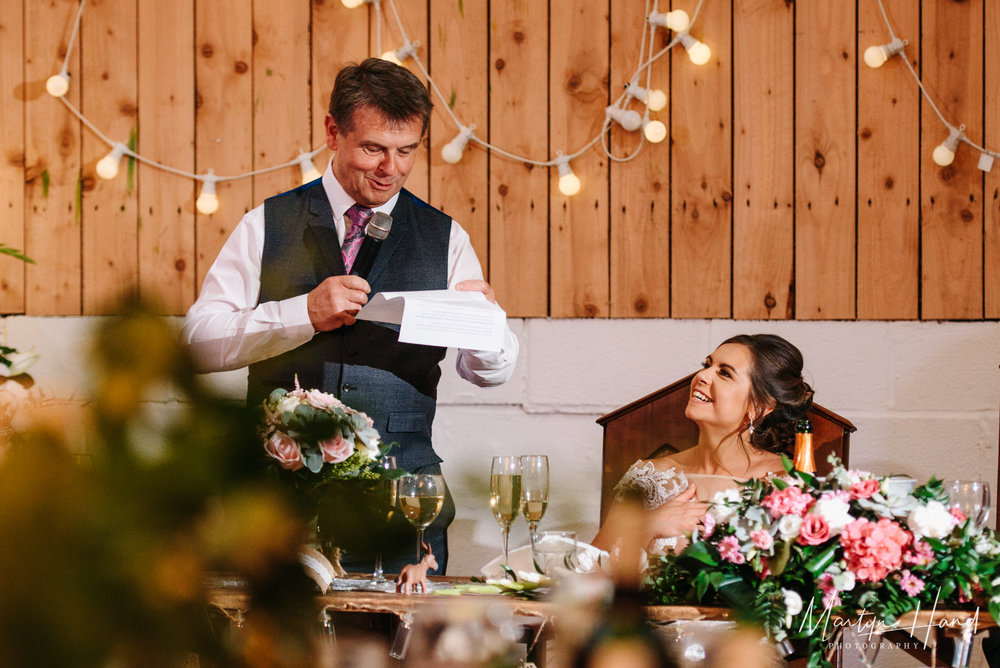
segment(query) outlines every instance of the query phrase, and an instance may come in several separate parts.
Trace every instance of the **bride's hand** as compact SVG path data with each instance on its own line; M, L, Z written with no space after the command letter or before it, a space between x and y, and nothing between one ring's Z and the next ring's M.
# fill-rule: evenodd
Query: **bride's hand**
M651 539L687 536L691 534L704 516L708 509L709 503L694 501L696 489L694 484L690 484L685 490L666 503L650 512L649 517L649 525L651 533Z

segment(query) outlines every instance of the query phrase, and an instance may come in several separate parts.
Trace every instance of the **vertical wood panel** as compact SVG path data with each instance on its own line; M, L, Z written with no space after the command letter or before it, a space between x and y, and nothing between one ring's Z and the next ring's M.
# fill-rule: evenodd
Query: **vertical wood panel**
M537 65L548 60L548 9L544 3L515 0L498 0L490 3L490 108L488 137L491 142L516 155L539 161L547 161L548 126L537 119L547 116L549 83L546 69ZM548 314L548 169L534 167L494 154L489 157L490 199L490 280L497 293L498 301L511 317L542 317Z
M983 195L977 154L964 144L959 146L954 163L942 168L929 159L934 149L949 134L930 108L924 104L922 115L921 155L925 157L921 171L922 191L922 317L927 319L978 318L982 316L982 289ZM923 80L945 117L954 125L965 124L970 137L979 144L982 138L983 58L981 50L983 30L983 0L964 2L923 3Z
M0 104L0 242L17 249L24 248L25 208L24 168L25 164L24 118L29 89L24 80L24 19L23 4L6 7L0 14ZM24 266L20 261L10 257L0 257L0 313L24 313ZM32 105L46 92L36 83L33 87Z
M431 0L430 5L432 41L430 51L431 75L461 123L476 125L476 130L488 137L488 16L486 3L457 3L452 0ZM446 163L441 156L441 149L459 132L442 101L435 99L435 110L431 119L429 159L431 170L430 183L431 203L457 220L470 235L485 276L489 276L488 174L486 153L479 145L468 144L460 162L454 165Z
M64 106L45 92L45 79L60 71L72 30L77 3L69 0L25 3L25 73L27 96L31 108L25 117L26 171L26 207L31 220L25 226L25 252L38 263L26 267L26 312L32 315L79 315L81 311L81 244L77 190L80 178L80 123L68 113ZM79 106L81 81L79 51L76 47L68 63L72 81L66 99Z
M83 134L83 218L83 314L103 314L115 312L119 297L125 292L135 292L138 288L136 171L134 162L126 157L121 160L116 178L105 180L96 174L96 165L112 148L105 142L86 129ZM81 83L82 111L109 139L129 145L137 134L136 0L93 0L87 3L80 34L80 51L87 55L87 66L82 69Z
M197 106L196 123L196 168L199 174L211 169L220 176L241 174L251 170L253 162L252 129L253 117L253 99L252 76L250 71L252 30L250 0L214 0L210 2L196 2L195 10ZM197 214L196 233L197 282L200 287L205 274L240 217L254 205L250 178L218 183L219 210L213 215Z
M612 162L610 166L610 242L611 246L610 317L665 317L669 315L669 188L670 178L669 143L665 141L659 144L644 142L637 156L626 162ZM611 43L617 45L611 52L610 77L612 103L621 95L623 84L630 82L641 59L648 58L649 33L643 5L627 0L612 0L611 27ZM640 145L642 130L630 132L613 122L609 144L613 154L620 158L631 156ZM640 73L638 85L644 88L669 90L669 57L665 54L652 66L648 83L646 69ZM658 28L652 35L654 53L661 51L669 40L670 33ZM633 100L625 107L644 115L646 108L639 100ZM668 111L649 112L652 120L667 121ZM646 45L646 53L640 53L641 45ZM640 37L646 32L645 43Z
M858 317L864 319L915 319L919 311L919 91L900 54L873 70L858 59L858 238L857 299ZM915 69L919 69L919 7L909 0L883 0L895 33L910 42L905 51ZM869 46L888 43L891 39L877 3L860 3L857 53L862 54Z
M341 2L312 0L312 67L311 88L312 106L311 125L312 131L311 146L315 148L325 143L325 130L324 119L328 112L330 97L337 74L344 65L350 62L359 63L368 56L368 25L371 6L366 4L354 9L345 8ZM330 151L324 148L313 161L322 173L330 159Z
M731 316L732 190L731 155L732 140L731 89L731 17L729 4L707 1L691 29L692 35L709 45L712 50L711 60L703 66L692 64L682 46L672 52L672 186L671 313L673 317L727 317Z
M609 310L609 292L607 159L593 148L571 162L571 167L583 184L580 194L566 198L557 189L558 174L556 168L551 169L549 209L551 248L550 261L551 315L555 317L607 317ZM551 153L559 151L569 154L577 151L600 131L608 101L608 65L607 50L593 46L608 43L608 2L554 3L550 6L550 125Z
M796 31L800 38L796 40L796 79L796 280L795 284L796 314L797 319L853 318L855 314L855 126L853 110L855 106L855 19L853 3L808 0L796 3Z
M733 232L733 317L741 319L786 319L794 316L792 285L794 262L794 164L792 151L794 132L794 50L793 46L794 10L792 5L763 0L734 3L733 23L739 27L734 32L734 150L733 157L734 189Z
M310 150L310 103L309 4L304 1L277 3L266 0L255 0L253 4L254 42L253 56L254 114L253 131L254 169L264 169L294 159L300 150ZM301 184L301 168L295 165L253 177L253 201L260 205L265 199Z
M420 42L416 48L418 56L425 67L430 67L429 58L429 40L427 6L425 2L400 1L394 3L407 36L411 42ZM432 138L428 135L425 139L424 150L419 151L414 165L405 185L407 189L426 201L430 201L429 168L429 159L427 147ZM400 31L396 17L388 3L383 3L382 8L383 19L381 52L397 49L404 45L405 41ZM402 63L422 80L426 80L413 58L408 58ZM442 103L431 94L432 100L436 105ZM371 44L377 46L374 34L371 38ZM378 56L382 52L372 54Z
M985 265L984 296L985 318L1000 319L1000 159L984 178L985 183L984 194L985 223L984 250ZM985 126L985 145L995 151L1000 150L1000 61L995 54L1000 54L1000 3L992 2L985 5L985 52L984 56L985 106L987 116L984 120Z
M139 75L138 98L139 128L138 150L143 156L181 170L194 171L194 0L177 0L167 3L156 0L138 0L138 57ZM196 188L190 179L169 174L148 165L139 164L138 169L139 206L138 235L140 292L145 299L152 299L168 314L183 314L196 296L194 234L195 218L192 204Z

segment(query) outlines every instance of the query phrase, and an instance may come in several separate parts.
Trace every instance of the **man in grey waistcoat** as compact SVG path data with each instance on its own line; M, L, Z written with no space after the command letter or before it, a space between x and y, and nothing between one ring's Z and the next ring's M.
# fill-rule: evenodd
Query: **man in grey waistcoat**
M322 178L269 199L242 217L205 277L199 297L186 315L183 334L202 371L221 371L249 366L247 405L259 404L275 387L292 388L296 374L302 388L324 390L371 417L384 441L400 444L394 452L399 467L414 473L440 473L440 460L430 439L445 348L399 343L397 326L354 319L371 294L392 291L452 289L478 291L496 301L467 235L458 223L403 188L427 129L432 105L425 87L409 70L379 58L343 67L336 79L325 124L327 147L334 153ZM512 375L519 344L508 326L500 352L458 350L456 368L461 377L483 387L501 384ZM362 240L365 223L376 211L390 214L393 224L366 279L348 273ZM440 515L424 534L444 574L447 562L447 528L456 512L449 492ZM416 559L412 532L409 541L383 556L383 567L390 574ZM348 558L344 563L349 571L370 571L373 564Z

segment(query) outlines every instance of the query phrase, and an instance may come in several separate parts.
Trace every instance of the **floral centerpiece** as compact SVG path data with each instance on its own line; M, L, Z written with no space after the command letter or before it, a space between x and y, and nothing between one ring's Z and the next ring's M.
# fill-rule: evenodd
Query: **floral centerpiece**
M823 479L794 469L785 457L786 476L749 480L736 489L717 493L699 531L682 553L663 555L651 561L645 583L653 604L716 604L736 608L741 616L760 625L772 641L792 640L804 643L810 666L829 666L824 650L838 626L832 620L876 619L887 628L893 628L902 614L918 609L969 609L987 607L993 617L1000 620L1000 543L992 530L979 528L950 502L941 482L935 479L913 489L897 489L892 478L844 468L832 457L833 471Z
M395 494L378 483L383 480L394 480L406 474L405 470L383 468L378 462L396 445L383 443L369 416L346 405L332 395L315 389L307 390L300 387L297 380L293 390L275 389L262 404L263 417L259 428L268 462L275 475L297 492L301 501L308 505L317 517L318 543L325 544L327 556L336 561L332 543L349 551L365 553L375 550L379 541L386 536L378 528L387 522Z

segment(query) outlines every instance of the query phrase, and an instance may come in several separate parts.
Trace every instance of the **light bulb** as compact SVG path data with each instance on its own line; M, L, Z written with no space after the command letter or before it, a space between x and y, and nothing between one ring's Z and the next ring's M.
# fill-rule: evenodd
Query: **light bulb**
M963 134L963 128L958 128L950 127L949 136L940 144L934 150L932 156L935 163L941 166L949 166L954 160L959 141Z
M559 172L558 189L563 195L569 197L578 194L581 188L581 184L580 180L573 172L569 164L569 158L560 155L557 159L558 174Z
M657 120L653 120L651 121L645 121L643 128L643 133L646 140L652 143L660 143L667 137L667 129L664 123Z
M901 52L907 43L895 36L892 41L886 44L869 46L865 51L863 57L865 64L872 68L879 68L891 57Z
M46 82L46 90L51 96L59 98L64 96L68 92L70 84L69 74L61 72L49 77Z
M216 187L215 185L217 180L210 171L203 179L203 184L201 192L196 201L196 207L199 212L206 215L214 214L219 208L219 200L216 194Z
M416 51L415 47L417 43L415 42L408 42L401 47L395 50L390 50L385 52L381 55L381 59L391 62L401 66L403 61L415 55Z
M690 61L697 65L704 65L711 59L711 49L704 43L694 38L688 33L684 33L681 37L681 43L687 51Z
M690 23L689 15L683 10L678 9L665 13L652 12L646 20L651 24L667 28L675 32L680 32L686 30Z
M343 6L349 9L357 8L358 7L365 3L365 0L341 0Z
M668 100L665 92L659 89L646 89L634 82L626 85L626 92L628 96L633 97L644 103L652 111L660 111L666 107Z
M298 159L302 174L302 184L306 184L319 178L321 178L321 174L313 162L309 153L299 152Z
M121 159L127 149L124 144L118 143L113 146L111 151L96 164L96 172L100 178L107 180L114 179L118 172Z
M640 129L642 122L642 118L639 113L633 110L624 110L616 106L611 106L606 108L606 114L607 118L617 121L624 129L631 132Z
M443 147L441 151L442 159L449 164L455 164L461 161L465 149L472 135L472 127L460 126L459 134L457 135Z

